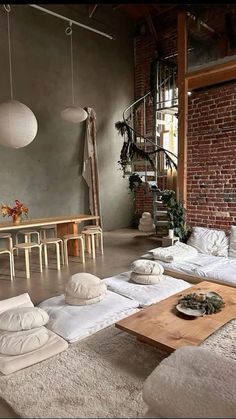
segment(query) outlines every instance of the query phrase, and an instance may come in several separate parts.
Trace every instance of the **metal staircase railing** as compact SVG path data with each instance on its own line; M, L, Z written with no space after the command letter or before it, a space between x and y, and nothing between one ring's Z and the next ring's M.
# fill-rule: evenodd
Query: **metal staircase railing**
M160 144L160 135L164 121L163 114L168 113L173 115L178 113L178 91L176 85L176 67L161 62L157 62L156 71L155 88L136 100L123 111L123 120L131 129L132 141L136 143L138 147L142 148L146 152L153 152L155 159L155 169L150 168L150 164L148 161L136 160L132 161L130 170L137 173L144 178L144 181L150 180L154 180L157 182L160 170L159 153L155 153L155 150L162 148ZM150 102L152 102L152 121L150 124ZM168 150L165 151L174 158L178 158L175 154ZM138 123L138 114L140 114L140 126L137 130ZM141 169L139 171L139 165Z

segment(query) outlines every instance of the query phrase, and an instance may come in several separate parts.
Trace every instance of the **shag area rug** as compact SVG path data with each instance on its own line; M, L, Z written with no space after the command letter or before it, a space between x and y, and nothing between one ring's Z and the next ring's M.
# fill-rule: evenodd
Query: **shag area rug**
M68 350L52 358L8 376L0 376L0 396L5 399L22 418L139 418L143 417L146 407L142 399L142 387L146 378L167 354L160 350L139 342L133 337L112 326L78 343L70 344ZM236 360L236 320L233 320L207 339L201 346Z

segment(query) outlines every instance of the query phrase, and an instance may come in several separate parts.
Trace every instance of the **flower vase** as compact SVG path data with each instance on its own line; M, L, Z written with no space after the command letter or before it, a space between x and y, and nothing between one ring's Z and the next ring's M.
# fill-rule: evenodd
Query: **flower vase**
M17 215L13 216L13 223L16 224L20 224L21 222L21 216L20 215Z

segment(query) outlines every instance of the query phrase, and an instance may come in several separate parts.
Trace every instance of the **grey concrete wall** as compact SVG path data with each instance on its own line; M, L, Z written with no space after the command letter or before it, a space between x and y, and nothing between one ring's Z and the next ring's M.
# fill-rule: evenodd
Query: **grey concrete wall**
M69 40L64 33L67 23L24 5L12 5L11 21L12 55L14 91L14 98L30 107L37 117L38 125L38 133L34 141L26 147L16 150L0 146L0 202L13 203L14 199L21 199L29 208L30 218L69 214L88 213L88 188L81 175L84 144L84 133L85 123L77 125L64 122L60 117L60 111L71 102L71 90ZM133 100L133 59L132 26L128 20L112 16L112 20L106 20L116 35L116 40L112 41L77 27L73 30L74 50L74 70L75 92L77 104L83 107L89 106L94 108L97 114L97 133L98 159L100 174L101 200L104 228L108 230L128 226L131 218L132 205L128 191L128 184L118 169L117 163L122 142L114 127L115 122L121 119L123 110ZM10 98L6 13L2 6L0 14L0 50L1 54L0 103ZM59 7L70 17L80 20L80 15L73 10L67 9L65 5L56 5L56 11ZM101 20L105 17L98 15Z

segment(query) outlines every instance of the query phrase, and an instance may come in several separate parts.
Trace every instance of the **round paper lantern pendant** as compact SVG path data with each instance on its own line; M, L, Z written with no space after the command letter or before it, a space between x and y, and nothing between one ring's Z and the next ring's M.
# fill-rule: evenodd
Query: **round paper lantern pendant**
M15 100L10 100L0 104L0 145L6 146L12 148L19 148L24 147L31 143L34 139L37 133L38 126L36 118L34 114L27 106L20 102Z
M87 119L88 115L86 111L81 107L75 105L74 86L74 80L73 59L73 44L72 27L72 23L71 21L69 27L66 28L65 32L67 36L70 36L70 42L71 74L71 81L72 105L65 108L61 111L61 118L66 121L69 122L75 123L79 123Z
M88 115L87 113L82 107L76 106L72 105L74 106L69 106L65 108L61 111L61 118L66 121L69 122L75 123L79 123L87 119Z

